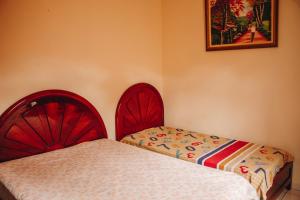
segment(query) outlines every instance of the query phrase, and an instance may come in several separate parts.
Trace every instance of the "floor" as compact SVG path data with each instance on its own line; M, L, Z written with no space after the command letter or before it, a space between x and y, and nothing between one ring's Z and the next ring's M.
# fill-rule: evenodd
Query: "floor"
M278 199L287 200L300 200L300 190L290 190L292 191L288 191L286 194L286 192L281 195L281 198L277 199L280 200Z

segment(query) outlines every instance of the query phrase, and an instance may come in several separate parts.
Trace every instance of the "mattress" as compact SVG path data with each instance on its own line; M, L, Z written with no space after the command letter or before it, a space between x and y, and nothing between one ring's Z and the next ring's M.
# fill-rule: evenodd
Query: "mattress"
M292 161L293 157L288 153L280 149L252 143L248 142L224 138L212 135L208 135L169 127L154 127L125 137L120 141L146 149L170 156L202 165L226 171L234 172L242 176L252 184L260 198L265 199L267 192L272 185L274 177L279 170L288 162Z
M205 167L169 157L164 155L155 153L129 145L106 139L82 143L71 147L46 153L7 162L0 164L0 179L1 183L14 198L18 200L65 200L69 199L76 200L112 200L140 199L147 200L165 200L188 199L217 200L251 200L258 199L257 195L253 187L243 178L233 173L215 170ZM1 198L8 194L0 193Z

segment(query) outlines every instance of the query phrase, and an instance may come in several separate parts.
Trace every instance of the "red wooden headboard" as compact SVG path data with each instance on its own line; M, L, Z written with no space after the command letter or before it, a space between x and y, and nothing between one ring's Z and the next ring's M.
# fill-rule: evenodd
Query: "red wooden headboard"
M127 89L121 97L118 104L115 117L116 129L116 139L119 141L124 137L133 133L135 133L148 128L160 126L164 126L164 110L162 98L156 88L149 84L145 83L139 83L134 85Z
M46 90L29 95L20 100L7 109L0 117L0 160L1 162L46 152L71 146L85 141L89 141L102 138L107 138L106 128L101 117L92 104L82 97L71 92L60 90Z

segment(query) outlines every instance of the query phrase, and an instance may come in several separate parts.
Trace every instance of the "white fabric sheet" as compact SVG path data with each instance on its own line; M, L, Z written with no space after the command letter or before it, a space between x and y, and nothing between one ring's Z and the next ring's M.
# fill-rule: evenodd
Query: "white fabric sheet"
M173 158L107 139L96 140L98 141L87 142L68 148L3 163L0 164L0 181L10 192L17 200L128 200L180 200L185 199L194 200L256 200L258 199L255 189L243 178L233 173L216 170Z

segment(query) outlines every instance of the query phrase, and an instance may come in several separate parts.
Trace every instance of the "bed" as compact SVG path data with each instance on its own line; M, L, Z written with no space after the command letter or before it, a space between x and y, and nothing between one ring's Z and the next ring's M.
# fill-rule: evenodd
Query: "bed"
M16 103L0 116L0 199L5 200L84 200L97 199L106 200L113 199L117 200L136 199L152 200L187 199L217 200L221 199L228 200L258 200L257 194L251 185L241 177L231 172L222 173L218 171L172 158L161 154L154 154L149 151L108 139L105 127L101 117L94 107L85 99L73 93L60 90L48 90L29 95Z
M292 181L293 156L281 149L257 144L200 133L164 126L164 108L162 99L158 91L152 85L145 83L138 83L127 89L121 97L117 107L115 120L116 122L116 137L118 141L166 155L224 171L230 171L240 175L246 179L256 190L261 199L275 199L284 188L290 189Z

